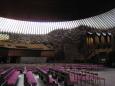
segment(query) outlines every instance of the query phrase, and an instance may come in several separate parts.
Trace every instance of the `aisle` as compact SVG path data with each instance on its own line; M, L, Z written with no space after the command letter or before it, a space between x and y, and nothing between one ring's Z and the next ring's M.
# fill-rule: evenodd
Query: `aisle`
M37 86L45 86L47 85L43 85L45 84L40 80L38 75L34 75L35 78L37 82Z
M20 74L22 75L19 75L19 79L17 85L18 86L24 86L24 74Z

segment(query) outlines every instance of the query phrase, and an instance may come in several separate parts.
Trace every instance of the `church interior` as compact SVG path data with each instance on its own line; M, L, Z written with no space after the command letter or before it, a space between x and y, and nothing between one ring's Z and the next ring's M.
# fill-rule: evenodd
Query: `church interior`
M0 4L0 86L114 86L115 70L115 7L113 2L100 3L98 2L91 2L91 4L88 2L81 2L77 3L73 0L72 1L60 0L51 0L47 1L43 0L22 0L12 1L14 0L9 1L3 0Z

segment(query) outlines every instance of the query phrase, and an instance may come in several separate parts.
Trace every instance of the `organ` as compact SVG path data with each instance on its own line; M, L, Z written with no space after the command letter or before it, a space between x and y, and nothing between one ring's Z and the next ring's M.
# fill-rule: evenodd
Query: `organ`
M93 32L95 33L88 32L86 36L86 43L89 48L91 47L100 48L109 48L107 47L112 45L111 44L112 40L111 39L112 35L108 35L108 33L101 33ZM110 32L109 34L111 34Z

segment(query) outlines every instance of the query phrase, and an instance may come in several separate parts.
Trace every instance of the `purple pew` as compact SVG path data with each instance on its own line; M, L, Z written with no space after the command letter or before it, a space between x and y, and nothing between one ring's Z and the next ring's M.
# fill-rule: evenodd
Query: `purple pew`
M4 78L6 80L8 80L11 75L17 70L14 69L10 71Z
M32 71L27 71L26 75L27 83L31 86L36 86L37 84L37 82L34 77Z
M7 81L7 85L10 86L15 86L18 79L18 77L20 73L20 71L15 71L10 77Z
M8 69L7 71L3 71L1 74L0 79L0 85L2 85L2 83L8 84L6 83L7 81L12 75L16 70L17 69Z
M57 80L55 79L50 75L49 74L49 68L45 67L41 67L43 68L38 68L39 72L39 75L40 77L43 81L45 83L48 85L55 85L56 86L57 84Z

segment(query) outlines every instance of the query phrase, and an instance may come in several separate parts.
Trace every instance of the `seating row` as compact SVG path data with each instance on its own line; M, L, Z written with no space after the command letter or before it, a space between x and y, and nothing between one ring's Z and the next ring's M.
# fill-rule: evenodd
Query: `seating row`
M37 86L37 81L35 77L34 78L34 74L37 75L39 75L39 77L46 85L47 86L58 86L58 84L64 84L64 86L74 86L76 84L80 84L78 85L83 86L82 84L98 85L98 84L102 86L105 85L105 78L100 77L98 74L98 73L93 72L93 71L86 68L82 68L84 67L87 67L88 65L87 66L84 64L85 65L75 64L65 64L67 65L63 64L55 65L49 64L51 65L47 64L43 65L42 64L37 66L36 65L34 66L29 65L18 67L9 67L7 70L5 69L0 68L0 71L4 71L2 72L0 72L0 85L5 86L14 86L16 85L18 80L18 76L22 73L24 74L24 85L27 86ZM102 65L98 66L100 65L92 65L92 67L103 67ZM77 67L82 67L81 69Z
M58 84L57 80L53 78L51 74L49 72L49 68L45 67L41 67L43 68L37 68L38 72L37 70L37 73L42 81L48 86L58 86Z
M19 71L15 68L12 67L4 71L0 74L0 85L3 86L15 86L16 85L18 80L18 76L20 75L20 71Z
M103 85L105 85L105 79L100 77L99 77L97 73L90 72L78 70L79 71L74 71L68 70L70 71L60 68L50 68L49 70L53 77L59 81L57 82L65 82L63 83L67 86L71 86L70 85L74 86L74 84L82 84L82 82L88 83L90 84L94 83L92 84L101 84L102 80L103 81Z
M27 86L36 86L37 85L37 81L36 81L34 76L32 72L33 71L28 70L30 71L27 71L24 75L24 85Z

